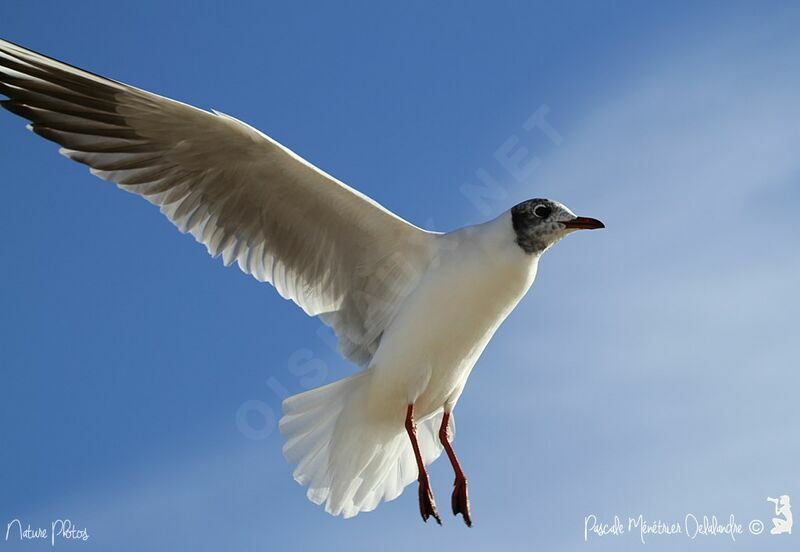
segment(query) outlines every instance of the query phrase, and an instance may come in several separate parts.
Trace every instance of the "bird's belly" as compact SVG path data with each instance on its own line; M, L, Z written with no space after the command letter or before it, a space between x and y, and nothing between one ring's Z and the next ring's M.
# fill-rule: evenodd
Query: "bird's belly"
M384 335L372 363L374 370L372 394L375 416L384 409L394 417L409 404L414 404L418 420L431 414L449 402L451 406L457 400L471 370L496 330L527 290L535 275L535 266L525 259L517 263L465 266L462 258L451 267L445 263L425 279L409 297Z

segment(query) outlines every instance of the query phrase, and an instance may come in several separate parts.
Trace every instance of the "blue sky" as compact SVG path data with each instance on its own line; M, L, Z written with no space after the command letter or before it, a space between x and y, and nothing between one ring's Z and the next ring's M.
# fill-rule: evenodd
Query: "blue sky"
M414 487L374 512L343 522L308 502L283 459L275 423L283 395L337 379L354 370L331 350L329 333L268 287L207 257L204 247L177 232L150 204L91 176L7 113L0 114L0 156L5 187L0 216L5 254L0 279L2 385L0 389L0 528L16 517L36 527L65 516L90 530L90 542L58 545L74 550L303 550L342 541L352 549L408 550L423 546L483 550L490 546L524 550L619 550L638 546L635 535L584 539L584 516L683 520L686 513L737 517L746 531L733 543L726 537L652 536L642 550L789 550L798 536L748 535L747 521L772 517L766 497L789 493L800 503L798 354L800 197L800 10L788 3L655 3L633 2L348 4L193 3L191 7L159 2L40 4L6 2L1 36L88 69L205 108L214 108L245 120L414 223L444 230L486 220L525 198L544 196L561 200L578 213L603 219L608 230L570 237L544 256L533 290L499 331L473 373L457 409L457 450L470 479L474 529L447 514L443 528L420 523ZM441 509L447 510L452 475L442 459L430 471ZM48 545L0 539L0 550L44 550ZM549 126L525 128L538 112Z

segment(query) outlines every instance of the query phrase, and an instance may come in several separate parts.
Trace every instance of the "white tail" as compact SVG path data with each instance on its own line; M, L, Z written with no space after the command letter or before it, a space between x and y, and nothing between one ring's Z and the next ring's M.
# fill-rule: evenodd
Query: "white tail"
M290 397L283 402L284 415L280 421L280 430L285 439L283 452L290 464L297 464L292 476L302 485L308 485L307 497L316 504L325 503L326 512L336 516L352 517L363 511L371 511L383 500L388 501L397 498L405 487L417 478L417 468L412 448L401 419L400 423L391 425L371 423L365 412L365 389L371 375L370 369L325 386ZM417 435L424 462L428 465L440 455L442 447L438 439L438 431L442 416L441 409L425 419L417 421ZM451 417L450 435L454 437L454 425Z

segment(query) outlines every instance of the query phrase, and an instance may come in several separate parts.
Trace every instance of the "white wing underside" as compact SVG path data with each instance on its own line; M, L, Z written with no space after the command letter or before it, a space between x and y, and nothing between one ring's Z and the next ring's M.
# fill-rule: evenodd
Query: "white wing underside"
M5 108L31 121L30 130L61 145L63 155L89 166L92 173L144 198L156 205L183 232L191 233L214 257L221 255L226 266L235 262L244 272L273 285L281 296L298 304L309 315L318 316L336 332L341 353L359 366L367 365L402 298L414 287L431 258L433 235L404 221L364 195L329 176L251 126L218 112L211 113L81 70L0 39L0 92L10 99L2 102Z

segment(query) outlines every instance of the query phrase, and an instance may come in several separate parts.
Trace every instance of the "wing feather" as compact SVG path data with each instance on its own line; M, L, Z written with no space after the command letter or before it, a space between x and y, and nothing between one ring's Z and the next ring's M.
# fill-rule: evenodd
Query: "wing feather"
M364 195L329 176L251 126L219 112L209 112L93 74L0 39L0 93L10 99L0 102L7 110L29 120L31 131L60 145L62 155L89 166L92 173L152 202L183 232L191 233L215 257L221 255L225 265L236 263L242 271L271 284L285 298L295 301L308 315L319 316L336 331L342 353L360 366L368 363L403 297L415 286L434 249L433 234L409 224Z

